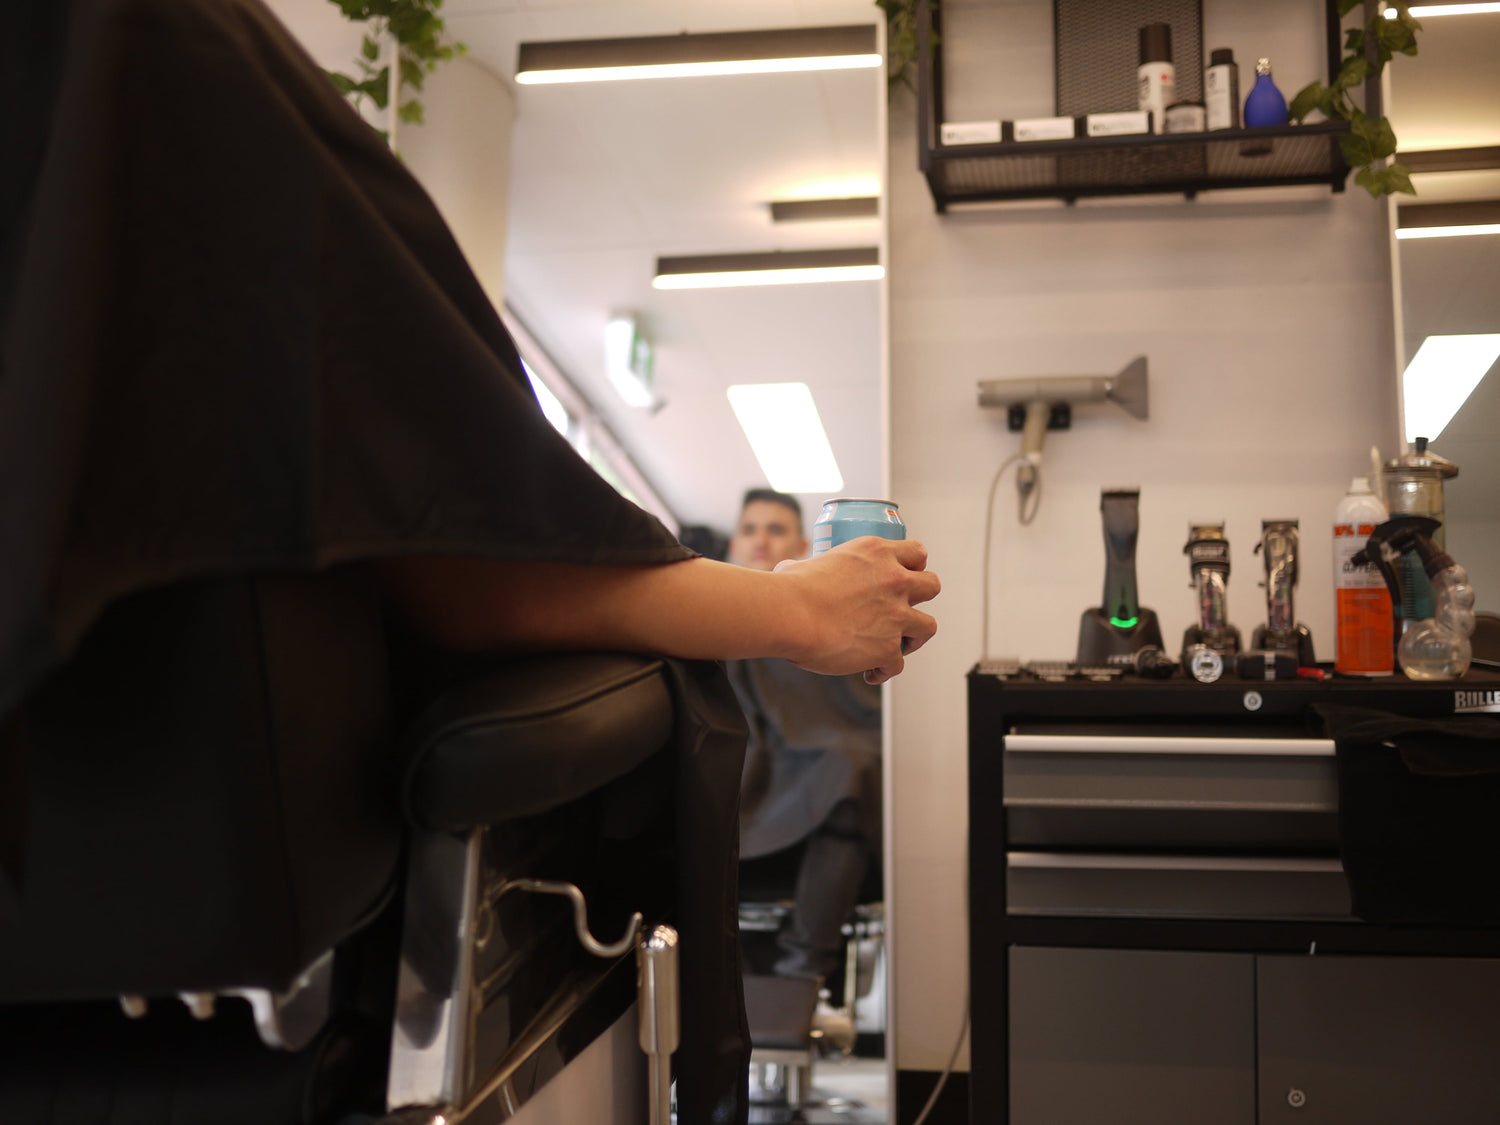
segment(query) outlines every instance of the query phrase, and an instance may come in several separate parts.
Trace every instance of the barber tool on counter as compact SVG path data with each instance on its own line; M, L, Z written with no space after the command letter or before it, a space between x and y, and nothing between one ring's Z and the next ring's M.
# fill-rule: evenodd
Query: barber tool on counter
M1310 667L1316 664L1312 636L1307 626L1296 621L1294 596L1298 576L1299 520L1262 520L1262 538L1254 549L1263 556L1267 605L1267 623L1256 627L1252 635L1251 648L1258 651L1289 652L1296 655L1300 667Z
M1139 528L1139 489L1104 490L1100 496L1106 554L1106 567L1102 605L1083 611L1080 624L1077 663L1081 665L1106 665L1112 655L1133 653L1149 645L1164 647L1156 612L1139 605L1136 579L1135 552Z
M1458 476L1458 466L1428 448L1428 438L1415 437L1411 450L1385 463L1382 472L1383 498L1391 517L1409 515L1427 517L1438 522L1439 528L1429 537L1438 549L1446 548L1442 524L1445 519L1444 481ZM1435 611L1433 589L1427 578L1422 561L1414 552L1408 552L1397 566L1400 576L1400 620L1396 626L1398 633L1407 623L1431 618Z
M1200 623L1188 627L1184 634L1180 658L1184 670L1193 675L1193 659L1202 650L1208 650L1223 658L1237 654L1241 647L1240 631L1227 622L1227 583L1230 571L1229 546L1224 530L1224 523L1189 524L1189 537L1183 552L1189 556L1192 583L1196 590Z
M1369 564L1356 565L1353 558L1363 549L1374 530L1389 518L1385 505L1375 496L1366 477L1356 477L1336 510L1334 520L1333 557L1336 629L1336 671L1345 675L1380 676L1394 672L1394 655L1392 598L1377 567Z
M1374 564L1390 588L1393 604L1402 603L1401 582L1405 575L1397 565L1405 552L1414 552L1420 558L1425 575L1435 594L1434 617L1410 623L1398 643L1396 656L1405 675L1414 680L1446 680L1460 678L1468 669L1473 655L1469 638L1474 629L1474 592L1465 569L1456 563L1434 540L1442 527L1437 520L1421 516L1398 516L1377 527L1362 550L1354 556L1355 565Z

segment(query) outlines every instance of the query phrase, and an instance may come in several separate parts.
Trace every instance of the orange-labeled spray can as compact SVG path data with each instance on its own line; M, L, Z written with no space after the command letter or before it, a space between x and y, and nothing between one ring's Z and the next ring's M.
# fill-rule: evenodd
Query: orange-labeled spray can
M1344 674L1373 676L1393 673L1395 644L1391 596L1380 573L1373 565L1355 566L1351 559L1363 548L1376 527L1388 518L1386 507L1373 493L1366 477L1356 477L1335 512L1333 554L1336 625L1336 671Z

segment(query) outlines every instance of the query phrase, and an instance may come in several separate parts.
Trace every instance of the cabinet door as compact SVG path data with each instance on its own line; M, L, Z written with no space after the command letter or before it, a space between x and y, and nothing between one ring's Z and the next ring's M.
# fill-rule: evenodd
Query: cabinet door
M1010 950L1010 1125L1252 1125L1255 1119L1253 955L1015 947Z
M1495 1125L1500 1111L1500 961L1454 958L1313 957L1261 956L1257 966L1260 1121L1263 1125L1410 1125L1418 1121L1445 1125Z

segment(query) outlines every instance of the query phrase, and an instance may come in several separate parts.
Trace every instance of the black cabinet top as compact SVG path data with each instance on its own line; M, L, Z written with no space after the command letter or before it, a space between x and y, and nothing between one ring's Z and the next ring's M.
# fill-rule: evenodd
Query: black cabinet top
M1078 723L1093 721L1232 722L1254 726L1301 725L1313 704L1326 703L1368 707L1419 717L1493 713L1500 717L1500 673L1474 667L1459 681L1419 682L1397 675L1382 679L1334 678L1324 681L1301 680L1265 681L1227 677L1208 685L1183 677L1155 682L1128 675L1105 683L1074 679L1055 682L1043 681L1027 675L1004 677L980 670L978 664L968 673L971 720L977 711L1013 723L1030 719Z

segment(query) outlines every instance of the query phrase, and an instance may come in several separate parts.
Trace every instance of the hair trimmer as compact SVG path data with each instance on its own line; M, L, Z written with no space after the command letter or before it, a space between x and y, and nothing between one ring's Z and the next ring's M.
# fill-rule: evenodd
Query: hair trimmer
M1256 627L1252 635L1251 648L1255 650L1294 653L1300 667L1310 667L1316 664L1312 637L1308 626L1295 621L1295 588L1298 580L1299 520L1262 520L1262 538L1254 550L1263 556L1267 602L1267 622Z
M1189 538L1183 552L1189 556L1192 583L1196 590L1199 612L1199 624L1188 627L1184 634L1181 659L1185 668L1189 661L1189 651L1201 646L1217 653L1222 657L1237 654L1241 648L1241 632L1227 621L1227 585L1230 572L1229 544L1224 532L1225 524L1221 523L1190 524Z
M1077 661L1081 665L1105 664L1111 655L1131 654L1148 645L1164 647L1155 611L1139 606L1136 580L1135 551L1139 527L1139 489L1103 490L1101 500L1106 559L1104 587L1101 606L1085 610L1081 617Z

